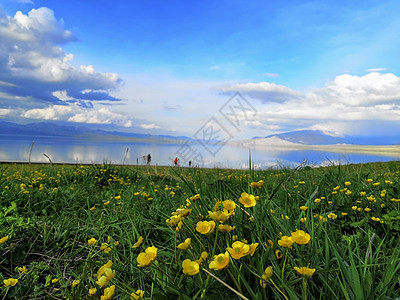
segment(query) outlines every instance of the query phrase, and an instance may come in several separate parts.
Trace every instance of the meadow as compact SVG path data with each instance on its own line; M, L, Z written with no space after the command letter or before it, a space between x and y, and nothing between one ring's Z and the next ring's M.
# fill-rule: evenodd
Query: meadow
M0 299L217 299L400 299L400 162L388 162L315 168L300 166L295 169L265 170L231 170L161 167L139 167L104 165L44 165L0 164Z

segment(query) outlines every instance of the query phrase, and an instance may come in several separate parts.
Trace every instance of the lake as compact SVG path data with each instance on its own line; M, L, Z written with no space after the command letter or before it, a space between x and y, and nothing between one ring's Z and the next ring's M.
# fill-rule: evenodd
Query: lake
M143 157L151 153L151 165L172 165L175 157L179 158L181 166L188 166L188 161L192 160L192 166L199 165L203 167L234 168L248 168L249 162L249 149L234 147L226 145L221 147L221 145L208 146L208 152L201 144L191 144L187 145L177 144L138 143L126 142L108 142L69 138L39 136L35 137L27 136L14 136L0 135L0 161L7 162L28 162L30 150L33 141L35 142L32 151L31 162L50 162L44 154L48 155L53 163L100 163L107 162L117 164L142 165L147 163ZM400 158L376 154L342 153L325 151L272 148L267 150L251 150L252 163L259 169L264 169L274 167L295 167L306 159L308 165L318 166L336 164L359 163L398 160Z

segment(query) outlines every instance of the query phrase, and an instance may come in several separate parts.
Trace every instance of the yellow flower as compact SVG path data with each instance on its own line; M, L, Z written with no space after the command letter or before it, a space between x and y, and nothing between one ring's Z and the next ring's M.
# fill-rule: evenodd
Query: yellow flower
M19 266L18 271L25 274L27 273L27 269L26 266L22 266L24 267L20 267Z
M119 196L118 194L116 197L115 195L115 200L120 200L121 198L120 194Z
M282 236L280 240L278 240L278 245L282 246L280 247L291 248L294 242L295 241L291 238L293 237L286 236Z
M373 179L369 179L371 178L367 179L368 184L369 183L372 183L373 181Z
M367 207L367 208L364 209L364 211L369 212L371 211L371 209Z
M57 278L55 278L51 280L51 283L55 284L56 283L60 280Z
M349 214L346 212L342 212L341 215L343 216L347 216Z
M294 268L298 274L303 276L307 276L309 277L313 275L316 269L314 268L302 267L298 268L300 267L294 267Z
M309 208L306 206L302 206L301 205L300 210L305 211Z
M172 215L171 218L167 219L166 221L170 226L172 228L177 231L183 226L183 221L182 223L183 218L181 216L177 215Z
M266 268L262 276L261 275L260 284L263 288L266 288L267 283L271 277L273 273L272 268L272 266L270 266Z
M138 300L143 299L144 293L144 291L139 289L134 293L131 293L131 300Z
M239 198L240 203L244 205L244 207L249 208L247 207L252 207L256 205L256 200L254 195L248 194L244 192L240 195L242 196Z
M140 247L143 242L143 238L141 235L135 244L134 242L134 246L133 244L132 248L136 248Z
M249 252L250 256L253 256L255 252L255 251L257 248L259 244L260 243L252 243L251 245L250 243L250 248Z
M92 238L88 240L88 245L90 245L91 246L96 244L97 242L98 241L94 238Z
M366 193L367 192L363 191L361 192L360 193L361 198L362 197L366 195Z
M184 241L186 242L180 243L177 247L177 248L182 250L186 250L190 247L191 243L191 238L188 238Z
M192 276L197 274L198 272L199 274L199 265L197 261L191 261L190 259L186 259L182 262L183 272L184 274Z
M321 201L321 199L319 198L317 198L313 201L316 203L320 203Z
M199 259L195 261L199 264L199 265L207 259L208 255L209 254L205 251L204 250L201 254Z
M218 228L220 230L218 231L225 232L230 232L234 230L235 228L235 226L234 226L219 224Z
M216 224L215 223L214 221L199 221L196 226L196 231L197 231L202 234L209 234L213 232Z
M229 211L230 212L234 211L236 207L236 203L234 201L230 200L225 200L221 203L223 204L223 208Z
M242 242L238 241L237 241L232 244L232 248L230 247L227 248L228 251L232 257L232 258L236 259L240 259L240 258L248 255L250 250L250 246Z
M108 243L102 243L102 245L100 247L100 251L104 251L104 253L108 253L112 250L112 246L111 248Z
M115 277L115 270L112 270L111 268L113 263L110 259L107 263L100 267L97 273L97 279L96 284L103 288L105 286L109 283L109 281Z
M94 206L90 208L90 211L93 211L97 208Z
M11 278L3 280L3 282L5 286L5 287L14 286L18 283L18 279Z
M300 245L304 245L309 243L310 239L310 235L302 230L297 230L296 232L292 232L291 238L292 238L294 242Z
M371 220L378 222L380 221L380 218L376 217L371 217Z
M146 248L145 252L140 253L137 258L138 266L141 267L145 267L150 265L155 259L157 255L157 248L153 246Z
M283 256L282 252L280 250L276 250L275 253L275 255L277 259L281 259Z
M90 289L89 290L89 295L91 295L91 296L95 294L96 294L97 290L96 288L92 288Z
M110 300L114 294L115 290L115 285L113 285L105 289L104 290L104 294L105 295L101 296L101 300Z
M173 211L172 215L176 215L181 217L185 217L191 214L192 210L193 209L183 208L178 208L174 213Z
M78 285L79 285L80 281L81 280L74 280L71 285L73 286L71 287L74 287Z
M332 212L333 213L328 214L328 218L330 218L334 220L337 219L337 215L336 214Z
M257 182L252 182L251 181L250 186L254 189L262 188L262 187L264 183L264 182L265 181L261 180Z
M351 182L350 181L346 181L345 184L345 186L350 186L351 184Z
M197 195L192 196L188 199L190 199L190 201L194 202L200 199L200 194L195 194Z
M5 236L1 238L0 239L0 244L2 244L6 242L9 238L9 235Z
M110 201L107 201L103 204L105 205L109 205L110 203Z
M230 260L229 258L229 254L227 251L224 253L222 253L218 255L214 256L213 261L210 262L209 267L210 269L219 270L220 270L228 266Z
M268 240L267 242L264 242L264 245L268 248L273 248L274 244L272 240Z
M216 222L218 222L222 223L226 221L230 216L230 215L227 210L223 210L225 211L218 211L210 212L209 210L209 217Z
M373 183L374 188L375 187L380 185L380 182L375 182L377 183Z

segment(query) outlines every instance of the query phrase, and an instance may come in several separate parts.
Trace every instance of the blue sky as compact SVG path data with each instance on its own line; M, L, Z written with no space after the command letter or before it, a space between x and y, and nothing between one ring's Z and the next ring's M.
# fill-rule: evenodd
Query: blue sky
M83 1L30 1L0 0L5 15L12 19L18 10L27 16L32 9L47 8L54 12L54 20L57 24L57 35L68 29L72 35L56 41L50 39L45 47L60 47L65 54L74 54L68 63L75 67L92 65L98 74L115 73L119 79L111 82L95 82L93 77L88 85L80 84L74 85L71 80L58 82L57 90L68 93L67 100L55 101L49 93L54 90L47 86L47 95L34 94L28 104L10 100L13 93L27 97L27 91L19 92L7 88L8 98L0 98L0 109L3 108L3 118L13 118L17 115L22 120L48 120L120 126L136 131L143 130L150 133L171 132L189 135L227 100L228 93L238 91L254 100L259 114L241 133L250 136L297 129L321 129L339 134L357 134L365 130L371 122L390 128L399 124L398 108L399 100L397 86L400 73L400 34L400 1L250 1ZM362 101L354 100L349 107L349 116L343 118L327 117L314 119L306 113L318 103L337 101L344 106L332 107L331 111L343 111L346 101L361 94ZM383 115L373 115L377 105L384 115L387 110L396 112L383 125ZM34 35L41 29L30 27L26 31ZM369 91L369 86L375 82L379 83L375 91ZM30 79L17 77L14 82L26 82ZM288 100L286 93L301 93ZM115 122L119 113L125 122ZM371 97L378 93L380 99L372 101ZM90 120L83 118L86 113L93 116ZM372 71L379 75L367 77ZM3 57L11 57L10 53L3 53ZM87 80L79 74L80 82ZM325 114L317 109L315 115ZM359 125L349 128L354 121ZM194 126L181 126L189 122ZM56 34L45 30L45 34ZM13 46L13 40L6 40ZM297 104L299 111L293 111ZM273 111L280 113L273 117Z

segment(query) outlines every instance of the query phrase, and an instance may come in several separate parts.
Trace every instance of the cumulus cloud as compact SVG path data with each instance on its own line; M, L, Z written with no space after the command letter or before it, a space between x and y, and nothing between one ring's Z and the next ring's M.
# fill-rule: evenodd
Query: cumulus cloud
M58 105L54 105L46 108L37 109L33 109L25 111L22 115L22 117L27 118L33 119L52 120L59 120L61 116L62 116L71 112L72 111L71 107L67 106Z
M138 126L143 129L158 129L161 127L153 123L150 124L139 124Z
M42 103L61 104L65 101L72 103L80 103L85 106L94 101L118 101L118 99L109 95L109 92L118 88L121 80L117 74L96 72L94 67L90 65L77 68L72 63L73 55L65 53L61 46L65 44L76 40L72 32L64 28L64 22L56 19L53 11L45 6L37 9L32 9L27 15L19 11L12 17L0 11L0 92L7 94L9 98L16 97L28 98L32 101ZM15 101L8 101L9 106L15 105ZM63 94L63 98L60 97L60 90ZM86 89L91 91L83 93Z
M317 101L324 105L327 103L341 103L347 106L361 106L363 107L381 104L395 103L399 103L400 97L400 78L395 75L390 73L382 74L376 72L372 72L363 76L354 76L347 74L338 76L324 88L312 90L306 97Z
M257 107L259 113L252 121L248 122L248 126L275 130L274 126L281 131L301 129L309 129L320 130L332 135L339 136L345 133L361 132L367 121L376 125L391 122L398 125L400 121L400 78L391 73L383 74L372 72L363 76L356 76L345 74L338 76L321 88L312 89L304 93L296 93L293 97L293 92L290 88L283 86L278 87L280 92L274 95L280 98L273 102L269 101L268 105ZM276 86L262 82L260 83L252 83L230 86L252 98L260 99L265 103L270 90L274 90ZM256 90L260 94L253 94Z
M86 123L91 124L113 124L126 127L132 127L132 121L125 115L118 113L113 112L106 108L103 107L97 110L88 110L84 112L76 114L68 118L68 122Z

